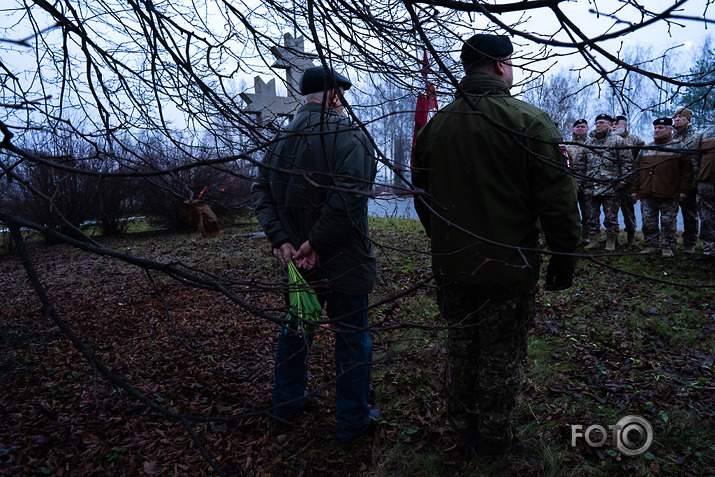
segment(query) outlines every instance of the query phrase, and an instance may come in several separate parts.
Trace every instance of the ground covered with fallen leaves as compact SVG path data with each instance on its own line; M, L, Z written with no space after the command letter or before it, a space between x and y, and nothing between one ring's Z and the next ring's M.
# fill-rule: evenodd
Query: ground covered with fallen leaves
M697 264L679 253L674 259L639 256L636 249L580 261L575 286L563 292L538 292L537 317L526 363L527 376L515 420L521 437L537 437L540 447L538 457L468 458L456 451L445 416L442 389L445 338L431 286L427 242L415 220L371 220L379 267L378 286L370 298L375 356L372 399L384 414L374 434L346 447L335 439L335 407L331 332L319 334L311 358L310 403L292 426L269 419L273 358L282 303L275 264L265 239L249 237L246 227L223 230L217 239L203 239L197 234L144 233L97 241L104 248L123 254L123 259L84 250L67 244L49 246L35 240L29 244L30 259L56 313L43 306L19 258L13 254L0 255L0 475L193 475L313 476L570 475L709 475L715 473L715 386L713 371L715 316L715 273L711 265ZM613 425L627 415L643 416L653 427L653 444L639 456L624 455L610 436L600 448L587 445L583 437L574 438L573 426ZM131 263L125 257L137 257L148 261Z

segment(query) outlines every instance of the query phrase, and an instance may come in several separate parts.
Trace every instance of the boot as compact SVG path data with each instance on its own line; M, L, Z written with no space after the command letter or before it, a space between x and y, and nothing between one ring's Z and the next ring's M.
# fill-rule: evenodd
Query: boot
M673 257L674 255L673 251L671 249L665 248L661 250L663 258L664 257Z
M656 248L654 247L647 247L639 253L644 254L652 254L656 252Z
M687 254L692 255L695 253L695 246L693 245L685 245L683 248L683 252Z
M635 244L635 231L633 230L628 230L627 233L627 245L630 246L634 246Z
M607 239L605 249L606 251L613 252L616 250L616 243L617 239L616 236L608 236Z
M588 244L583 248L586 250L591 250L599 248L600 244L598 235L592 235Z

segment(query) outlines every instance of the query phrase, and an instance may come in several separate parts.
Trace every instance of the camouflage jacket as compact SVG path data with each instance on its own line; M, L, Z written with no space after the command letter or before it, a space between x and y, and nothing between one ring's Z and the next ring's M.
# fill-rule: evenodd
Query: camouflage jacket
M712 126L705 130L700 137L702 153L695 155L696 173L696 182L703 183L715 184L715 126Z
M700 133L693 128L692 124L689 124L680 132L673 128L673 139L681 141L683 147L688 148L691 146L696 146L696 147L700 145Z
M680 141L683 149L693 150L702 148L702 134L693 128L692 124L688 124L680 133L673 127L673 138ZM698 173L698 154L694 153L691 153L691 157L693 161L693 166L696 178Z
M578 161L587 178L584 184L584 191L587 196L613 196L617 195L617 189L625 186L625 182L629 181L632 170L632 161L623 138L609 131L602 137L596 137L595 131L592 131L578 154Z
M652 197L672 199L678 198L679 194L692 194L693 169L690 155L680 153L683 144L679 141L674 139L666 143L651 142L645 147L649 148L642 151L636 161L632 184L632 193L638 193L640 197Z
M580 188L583 187L583 176L585 173L583 166L579 161L579 152L583 148L578 144L583 144L587 140L588 134L587 133L580 135L572 134L572 142L577 144L567 144L567 151L569 159L569 166L574 172Z
M631 132L626 132L621 135L624 141L626 146L630 148L631 153L634 161L638 156L641 148L645 145L645 141L638 136L630 133Z

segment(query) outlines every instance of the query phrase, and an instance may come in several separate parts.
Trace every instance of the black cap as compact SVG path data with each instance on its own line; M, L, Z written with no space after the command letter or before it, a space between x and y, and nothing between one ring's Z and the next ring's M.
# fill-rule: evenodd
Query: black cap
M461 61L464 66L468 65L486 58L494 59L505 58L512 54L513 48L510 40L507 36L490 34L475 34L463 44L460 57Z
M322 66L316 66L306 69L303 73L299 81L299 89L301 95L307 95L312 93L323 92L337 87L341 87L347 91L352 85L349 79L331 69L327 69Z
M668 117L664 117L666 118L660 118L656 119L653 123L655 125L659 125L672 126L672 119Z
M617 115L619 116L616 116L614 121L622 121L620 120L627 122L627 118L626 117L622 115Z
M586 119L579 119L573 123L573 127L575 127L580 124L588 124L588 123Z
M613 118L610 115L606 114L600 114L596 117L595 121L604 120L611 122L613 122Z

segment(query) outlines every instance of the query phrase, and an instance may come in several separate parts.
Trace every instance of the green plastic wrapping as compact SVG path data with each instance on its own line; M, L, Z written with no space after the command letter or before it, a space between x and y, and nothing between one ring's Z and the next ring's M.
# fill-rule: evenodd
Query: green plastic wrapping
M315 292L307 283L298 270L292 261L288 263L289 279L289 294L290 310L288 314L288 319L297 323L299 332L311 332L315 331L317 325L313 322L319 320L322 308Z

